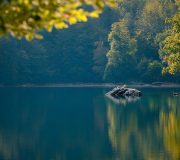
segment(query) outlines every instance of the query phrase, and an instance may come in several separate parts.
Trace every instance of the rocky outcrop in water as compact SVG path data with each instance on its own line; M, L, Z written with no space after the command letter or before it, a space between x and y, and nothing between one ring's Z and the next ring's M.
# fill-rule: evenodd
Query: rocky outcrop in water
M128 88L128 87L124 85L125 86L120 87L122 86L118 86L116 87L112 90L107 93L106 92L106 96L115 98L119 98L134 97L140 97L142 94L139 90L131 88Z

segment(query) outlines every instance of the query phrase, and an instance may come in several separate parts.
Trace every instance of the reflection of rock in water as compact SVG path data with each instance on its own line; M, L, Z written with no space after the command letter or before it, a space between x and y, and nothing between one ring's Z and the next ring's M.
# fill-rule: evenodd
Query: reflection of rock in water
M138 101L140 98L140 97L126 96L118 98L115 98L111 96L107 95L106 96L114 102L118 104L120 104L127 105L125 104L130 103Z
M126 102L135 102L141 98L139 97L137 97L125 96L125 98L124 98Z

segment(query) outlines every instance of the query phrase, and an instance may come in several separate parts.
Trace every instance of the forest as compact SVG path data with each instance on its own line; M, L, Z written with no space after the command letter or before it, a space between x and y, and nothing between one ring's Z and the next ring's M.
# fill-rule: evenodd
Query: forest
M43 35L43 40L35 39L28 41L24 37L20 40L13 38L12 36L0 38L0 84L8 85L15 84L36 84L59 83L100 83L113 82L120 83L141 83L168 82L180 83L180 46L179 42L180 36L180 25L179 2L172 0L122 0L117 2L117 8L112 8L106 7L98 19L91 18L85 23L79 21L76 25L72 25L65 29L61 30L53 29L51 33L43 31L39 32Z

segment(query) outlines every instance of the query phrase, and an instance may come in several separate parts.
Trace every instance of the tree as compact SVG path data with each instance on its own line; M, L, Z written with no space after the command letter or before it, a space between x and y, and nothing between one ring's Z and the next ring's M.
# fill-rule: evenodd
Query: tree
M79 23L75 25L69 26L67 29L57 30L54 29L50 34L46 32L42 33L44 37L42 40L37 40L27 41L23 39L19 40L12 38L0 38L0 84L22 84L27 83L40 84L47 83L88 83L101 82L104 70L106 63L106 55L108 47L107 36L110 31L111 25L115 21L115 14L113 9L107 7L103 12L98 19L89 19L87 23Z
M74 24L78 22L83 22L87 21L88 17L98 17L102 10L105 5L112 6L114 5L114 0L46 0L42 1L38 0L0 0L0 36L9 35L16 37L20 40L24 36L27 40L31 40L34 38L42 38L42 36L37 32L45 29L46 30L51 31L54 27L58 29L66 28L70 25Z
M107 55L108 61L105 71L105 79L110 78L109 80L122 81L127 80L140 81L159 81L170 80L172 76L168 74L166 76L162 76L160 70L162 68L161 61L160 57L158 53L159 49L159 43L162 40L158 41L157 40L158 35L166 29L169 25L165 23L165 19L172 17L177 11L177 5L174 1L170 0L128 0L130 1L123 0L119 0L118 5L119 21L113 24L111 33L109 35L109 40L111 48ZM173 62L176 66L180 64L177 56L175 62ZM178 43L175 50L178 51ZM177 37L176 42L179 43L178 41L179 37ZM126 79L122 79L122 77L126 77ZM122 47L126 45L126 47ZM133 54L129 53L133 52ZM179 20L176 21L179 22ZM175 55L178 56L178 54Z
M177 12L173 18L169 19L168 23L169 22L172 24L170 28L166 30L165 29L165 33L167 33L167 35L164 40L160 43L160 55L165 65L163 70L163 74L164 73L170 72L168 73L173 74L180 72L180 12ZM180 6L180 4L178 5ZM180 7L179 8L180 11Z
M94 72L95 72L97 76L95 77L97 77L101 80L103 76L105 67L107 62L106 55L106 54L108 50L108 48L104 45L103 41L97 41L96 43L96 47L94 51L93 52L93 59L94 65L93 63L93 68L92 68Z
M122 20L119 22L117 22L112 25L112 30L110 34L109 35L110 49L108 53L107 54L108 59L108 63L107 63L104 75L104 79L107 80L114 80L118 81L122 80L126 80L127 78L130 79L132 75L134 67L134 55L136 51L136 40L130 36L130 34L128 30L128 21L126 20Z

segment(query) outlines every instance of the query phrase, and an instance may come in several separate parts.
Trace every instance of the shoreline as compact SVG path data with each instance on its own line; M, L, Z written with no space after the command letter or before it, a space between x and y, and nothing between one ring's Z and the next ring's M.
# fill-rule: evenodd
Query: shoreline
M109 83L78 83L72 84L74 83L64 84L63 83L61 84L30 84L14 85L1 85L0 83L0 88L112 88L118 85L120 85L121 86L125 84ZM157 83L159 84L153 83L155 84L151 83L153 84L127 84L128 87L139 88L180 88L180 84L172 83Z

